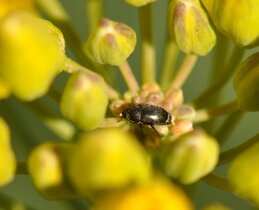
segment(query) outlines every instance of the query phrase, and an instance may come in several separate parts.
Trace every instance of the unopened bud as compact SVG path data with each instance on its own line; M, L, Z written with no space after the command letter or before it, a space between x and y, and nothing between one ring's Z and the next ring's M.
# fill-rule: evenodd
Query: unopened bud
M172 128L170 128L173 135L173 137L179 137L179 136L184 134L193 130L193 125L192 121L185 119L181 119L183 120L177 120L175 121L173 126L170 127Z
M32 100L45 94L54 78L62 69L65 58L65 46L62 33L53 25L50 22L23 11L18 11L10 14L3 19L0 24L0 61L1 65L0 72L0 77L4 79L9 86L14 95L23 100Z
M16 166L16 162L15 157L10 144L10 132L8 127L4 120L1 117L0 119L0 186L6 185L7 184L12 181L15 175Z
M80 128L84 130L88 130L96 128L101 122L105 118L106 111L108 104L108 95L107 95L103 79L101 76L92 72L85 72L81 71L71 75L63 93L61 101L61 111L63 115L72 121Z
M127 190L122 192L115 195L108 195L103 197L102 199L98 200L93 210L152 210L150 209L159 210L189 210L193 209L192 205L188 198L182 191L182 190L175 185L168 181L162 180L153 180L152 182L144 186L132 187Z
M207 9L216 27L220 31L225 35L229 37L239 46L244 47L253 45L258 44L259 32L259 23L258 25L259 13L258 11L259 7L258 0L223 0L225 1L219 0L201 0Z
M71 160L69 167L69 172L70 178L73 183L75 188L81 193L86 196L90 193L97 193L106 190L114 190L123 188L131 184L141 184L145 183L150 179L151 173L151 167L149 158L144 150L134 137L123 131L118 129L105 129L101 130L97 130L92 133L83 135L79 140L79 144Z
M90 58L98 63L104 64L117 65L121 65L129 56L133 51L136 45L136 35L133 29L126 25L121 23L115 22L105 18L103 18L97 26L96 28L90 36L86 44L85 48L87 53Z
M193 107L187 105L183 105L178 107L173 111L173 113L177 120L192 120L195 116L196 113L194 109L193 108Z
M170 5L169 10L169 28L171 32L172 37L175 41L177 45L183 52L191 54L200 55L206 55L214 46L216 42L216 37L214 32L208 20L208 18L199 1L200 0L173 0Z
M172 88L172 89L167 90L165 94L164 99L162 103L162 105L168 112L172 112L172 110L182 105L184 99L183 92L181 89Z
M256 173L259 169L258 160L259 162L259 143L255 143L257 144L251 146L250 148L246 150L237 157L235 158L230 167L228 173L228 177L229 181L233 188L235 193L236 193L240 196L245 198L248 199L253 202L258 206L259 206L259 177L258 173Z
M219 153L219 147L216 140L208 135L204 132L200 130L195 130L181 136L173 142L166 146L165 152L162 158L163 160L165 173L169 176L179 179L182 183L189 184L198 181L202 177L206 175L213 170L216 165L218 159Z
M59 199L72 198L76 196L71 187L70 183L66 182L68 181L65 168L69 158L74 148L72 145L66 144L60 144L46 143L41 145L34 149L29 156L28 163L28 169L31 176L34 184L41 194L45 197L49 199Z

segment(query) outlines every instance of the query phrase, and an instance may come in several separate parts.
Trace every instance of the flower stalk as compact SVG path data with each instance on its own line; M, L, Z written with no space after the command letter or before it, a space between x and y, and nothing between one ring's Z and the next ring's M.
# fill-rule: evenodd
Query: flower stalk
M175 72L175 68L177 59L179 54L179 50L174 41L168 38L166 42L165 47L163 61L162 67L161 74L160 82L162 89L166 89L171 81Z
M100 19L102 17L103 11L103 0L85 0L86 16L86 20L88 24L89 29L89 32L92 32Z
M189 75L192 71L197 61L198 57L197 55L189 54L187 54L184 59L181 65L179 70L178 70L176 75L171 83L170 87L173 88L181 88L185 82Z
M220 189L231 192L233 191L231 186L230 185L230 184L227 179L221 176L217 175L213 173L212 173L208 175L202 179L204 182L217 188Z
M222 124L218 130L215 134L216 139L218 139L218 143L221 145L222 145L226 142L228 138L234 131L236 127L241 120L245 114L245 113L239 110L237 110L229 115Z
M128 62L127 61L125 62L119 66L120 71L130 91L133 91L131 92L135 93L139 90L139 86L134 74L133 73L133 72Z
M230 102L213 108L197 110L196 115L192 121L197 123L207 121L219 116L227 114L237 110L239 107L236 101L235 100Z
M141 31L141 41L140 39L141 45L141 72L142 84L149 83L151 83L155 81L156 73L156 52L154 44L153 31L152 11L152 7L151 4L149 4L139 8L140 29Z

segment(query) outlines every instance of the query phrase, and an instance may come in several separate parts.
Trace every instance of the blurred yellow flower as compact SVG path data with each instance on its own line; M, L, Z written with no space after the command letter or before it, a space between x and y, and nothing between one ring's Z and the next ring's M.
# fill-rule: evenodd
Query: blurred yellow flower
M257 173L259 170L259 143L256 143L256 144L252 146L248 149L246 150L242 153L232 162L228 172L228 177L229 181L233 187L234 191L235 192L239 195L250 200L256 204L258 207L259 205L259 174Z
M62 199L74 197L75 195L67 180L65 167L72 151L73 151L74 147L69 144L44 143L32 150L29 156L28 161L28 169L31 176L33 182L36 187L42 195L49 199Z
M202 0L210 15L216 27L220 31L225 35L229 37L238 45L242 47L258 44L259 32L259 26L258 22L259 18L259 5L258 0L223 0L225 1L219 0Z
M25 10L33 12L37 11L35 9L35 5L34 5L35 0L0 0L0 19L2 18L9 13L16 10Z
M50 84L54 78L62 69L65 58L65 45L62 33L53 25L49 22L26 12L18 11L20 12L14 12L4 18L0 23L0 60L1 66L0 73L0 77L6 81L14 95L23 100L32 100L45 94L48 89Z
M103 198L105 199L100 199L93 210L152 210L150 209L159 210L189 210L193 209L191 204L187 197L181 190L181 189L167 181L161 180L156 180L151 183L147 185L143 186L135 187L120 193L109 196Z
M6 83L5 81L0 78L0 100L3 99L8 98L11 93L11 91L7 84Z
M2 186L9 183L14 177L15 175L16 166L16 162L15 157L10 144L10 132L8 127L4 120L1 117L0 119L0 186Z
M119 129L103 129L101 130L97 130L89 134L86 134L80 137L78 146L71 158L68 168L71 181L79 192L86 196L90 193L94 193L106 190L114 190L123 188L131 184L142 184L148 182L151 176L151 163L148 155L142 147L133 136Z

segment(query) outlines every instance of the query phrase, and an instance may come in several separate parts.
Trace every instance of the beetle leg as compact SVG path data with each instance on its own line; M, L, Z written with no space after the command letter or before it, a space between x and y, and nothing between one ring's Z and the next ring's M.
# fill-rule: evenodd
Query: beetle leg
M122 121L123 118L121 118L117 120L117 123L120 123L118 122Z
M141 132L143 137L144 137L143 126L143 124L142 123L138 123L140 126Z
M154 131L155 129L156 134L160 137L160 135L153 125L149 125L151 126Z

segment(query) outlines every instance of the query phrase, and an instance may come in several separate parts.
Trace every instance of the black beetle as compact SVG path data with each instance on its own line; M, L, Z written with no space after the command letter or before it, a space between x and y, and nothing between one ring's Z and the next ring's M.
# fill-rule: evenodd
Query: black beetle
M161 107L149 104L131 104L127 106L126 106L120 114L119 116L122 117L132 123L139 124L140 126L145 125L149 125L157 132L155 128L154 129L154 125L167 125L171 124L172 117L170 113L169 113Z

